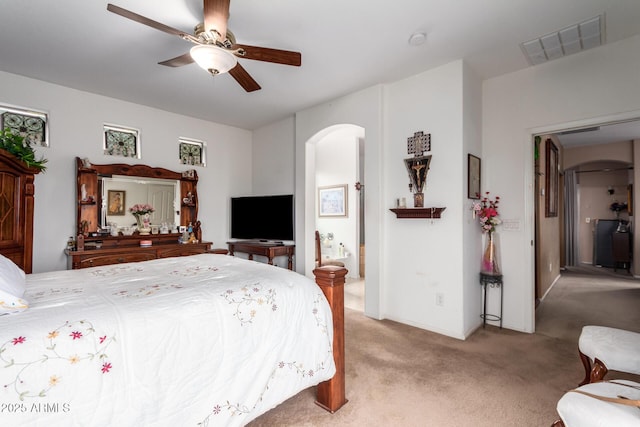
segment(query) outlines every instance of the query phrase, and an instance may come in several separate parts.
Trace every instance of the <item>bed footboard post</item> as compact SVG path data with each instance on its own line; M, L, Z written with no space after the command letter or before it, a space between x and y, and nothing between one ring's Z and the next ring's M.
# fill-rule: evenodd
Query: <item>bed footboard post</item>
M333 320L333 352L336 369L336 373L332 379L320 383L317 387L317 397L316 404L330 412L333 413L342 407L347 401L345 394L345 356L344 333L344 289L345 277L348 271L345 267L327 266L316 268L313 272L316 278L316 282L321 288L331 307Z

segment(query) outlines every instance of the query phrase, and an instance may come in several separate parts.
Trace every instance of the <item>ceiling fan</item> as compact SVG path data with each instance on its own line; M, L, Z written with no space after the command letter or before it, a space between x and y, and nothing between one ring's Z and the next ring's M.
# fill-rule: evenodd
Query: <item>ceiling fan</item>
M195 62L212 75L222 74L227 72L248 92L259 90L260 86L238 62L236 58L242 58L295 66L301 66L301 54L297 52L261 47L237 44L234 36L227 28L230 0L203 0L204 22L196 26L193 35L168 26L112 4L107 4L107 10L116 14L172 35L176 35L194 44L190 51L182 55L158 63L165 66L178 67Z

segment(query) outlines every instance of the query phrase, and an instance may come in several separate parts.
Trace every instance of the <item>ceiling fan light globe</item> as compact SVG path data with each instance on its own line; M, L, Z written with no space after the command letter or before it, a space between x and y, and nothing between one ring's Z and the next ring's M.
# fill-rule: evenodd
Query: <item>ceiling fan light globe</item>
M195 45L190 50L190 54L193 59L199 66L213 75L226 73L231 69L235 67L237 63L237 59L234 54L228 51L214 45Z

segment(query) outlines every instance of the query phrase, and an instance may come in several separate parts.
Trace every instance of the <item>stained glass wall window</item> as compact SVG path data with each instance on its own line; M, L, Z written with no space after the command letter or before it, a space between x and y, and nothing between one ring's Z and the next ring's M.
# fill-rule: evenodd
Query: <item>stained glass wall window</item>
M201 166L205 166L205 143L201 141L184 138L179 138L179 158L181 163L186 165Z
M139 131L136 129L122 127L104 124L104 136L103 147L105 155L109 155L136 158L140 158L140 148Z
M49 146L48 133L48 118L46 113L11 107L0 106L0 129L4 130L9 129L13 134L22 136L32 145Z

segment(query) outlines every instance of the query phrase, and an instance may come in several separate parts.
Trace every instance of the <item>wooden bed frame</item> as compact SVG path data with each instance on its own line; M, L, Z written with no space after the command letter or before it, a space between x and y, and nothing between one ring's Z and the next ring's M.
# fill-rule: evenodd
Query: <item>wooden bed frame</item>
M336 368L336 373L332 379L321 383L317 387L316 404L328 411L333 413L339 409L348 402L345 393L345 357L344 334L344 286L347 269L343 267L333 266L324 266L315 269L313 272L316 278L316 282L321 288L331 307L333 320L333 351Z

